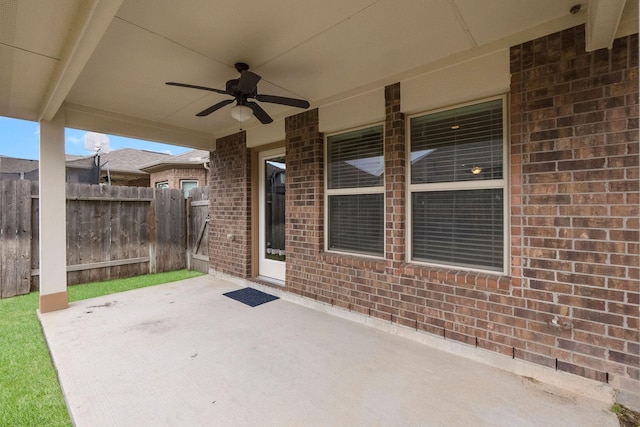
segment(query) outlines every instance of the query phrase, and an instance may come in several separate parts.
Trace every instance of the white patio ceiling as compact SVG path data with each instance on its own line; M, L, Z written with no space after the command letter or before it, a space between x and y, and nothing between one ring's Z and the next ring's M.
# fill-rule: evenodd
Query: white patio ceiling
M615 36L638 32L638 0L447 0L273 0L267 1L189 0L0 0L0 115L30 120L51 120L60 108L64 108L67 126L208 149L215 138L238 131L240 124L230 117L228 106L205 118L195 117L197 112L228 97L214 93L164 85L165 81L177 81L223 89L225 81L237 77L233 64L242 60L263 77L257 88L262 93L308 99L314 109L377 87L419 75L430 68L472 57L587 22L587 44L592 49L609 46ZM262 102L262 106L276 121L268 126L283 126L281 119L300 110ZM245 129L263 125L253 118L241 126ZM582 2L582 10L576 14L569 13L572 6Z

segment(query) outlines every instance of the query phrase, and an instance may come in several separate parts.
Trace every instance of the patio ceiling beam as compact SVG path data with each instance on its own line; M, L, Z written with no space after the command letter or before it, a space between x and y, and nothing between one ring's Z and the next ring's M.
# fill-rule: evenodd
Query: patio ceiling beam
M215 146L215 137L211 134L178 127L155 121L147 120L70 103L64 103L64 108L67 126L69 127L145 140L208 150L213 150Z
M39 120L49 121L53 119L86 64L96 48L124 0L90 0L83 2L78 12L78 18L74 20L74 26L70 28L69 35L61 54L59 62L42 102L39 112Z
M591 0L588 4L586 27L586 50L589 52L604 48L611 49L614 41L626 2L626 0Z

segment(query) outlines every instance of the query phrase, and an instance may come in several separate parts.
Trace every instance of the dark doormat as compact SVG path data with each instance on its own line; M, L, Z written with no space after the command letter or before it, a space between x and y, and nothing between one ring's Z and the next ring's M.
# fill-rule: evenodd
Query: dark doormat
M254 307L280 298L249 287L242 289L225 293L223 295L233 299L250 306Z

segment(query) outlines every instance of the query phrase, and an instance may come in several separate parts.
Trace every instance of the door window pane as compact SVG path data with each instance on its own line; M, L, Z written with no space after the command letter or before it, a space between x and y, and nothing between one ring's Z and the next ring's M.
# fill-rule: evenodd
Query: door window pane
M265 228L265 254L266 258L279 261L285 261L286 257L285 252L285 195L286 191L285 184L286 169L285 156L265 160L265 181L265 216L264 220Z

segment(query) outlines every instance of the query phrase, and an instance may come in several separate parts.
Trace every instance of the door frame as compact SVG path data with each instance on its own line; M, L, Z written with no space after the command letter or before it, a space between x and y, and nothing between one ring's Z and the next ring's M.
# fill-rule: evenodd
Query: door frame
M259 150L255 150L253 158L255 162L256 167L252 168L254 172L253 199L253 219L252 223L254 227L253 240L256 244L253 249L254 262L252 264L253 276L259 278L284 286L285 279L286 261L275 261L266 259L265 254L264 219L264 201L265 197L264 188L264 161L276 157L286 156L286 152L284 144L280 143L263 147Z

